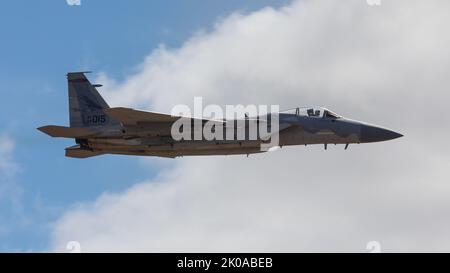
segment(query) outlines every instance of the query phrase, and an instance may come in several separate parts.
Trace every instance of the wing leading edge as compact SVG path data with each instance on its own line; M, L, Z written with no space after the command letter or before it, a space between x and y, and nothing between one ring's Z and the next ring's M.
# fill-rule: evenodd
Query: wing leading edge
M111 108L105 109L106 114L120 122L125 125L135 125L139 123L164 122L174 122L182 118L188 118L196 121L196 118L178 116L174 116L166 114L155 112L150 112L121 107L116 108ZM201 121L208 121L220 123L225 123L224 121L218 120L210 120L204 119Z

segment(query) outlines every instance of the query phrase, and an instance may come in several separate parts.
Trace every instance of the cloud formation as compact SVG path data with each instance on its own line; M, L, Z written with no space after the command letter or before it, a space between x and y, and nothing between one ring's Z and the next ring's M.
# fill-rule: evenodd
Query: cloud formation
M381 6L368 6L365 1L297 1L279 9L267 8L248 14L233 14L217 23L213 31L198 33L179 48L172 49L162 46L152 52L131 76L123 82L116 82L105 74L98 80L105 83L106 96L113 106L129 106L169 112L174 105L182 103L192 105L194 96L203 96L205 103L223 104L280 104L283 108L320 104L346 116L390 127L405 134L404 138L392 142L352 146L347 152L341 147L332 148L325 152L322 147L295 147L247 158L239 156L177 159L155 179L143 182L122 193L106 193L93 202L76 206L64 214L55 224L52 239L52 249L61 251L68 241L79 240L84 251L363 251L368 241L378 240L385 251L450 251L450 238L448 166L450 150L446 142L449 136L447 105L449 98L450 39L447 33L450 23L446 12L450 6L449 1L383 1Z
M19 165L15 161L13 157L15 146L14 140L9 135L0 135L0 205L5 208L3 212L0 213L0 237L9 233L11 226L9 225L4 225L9 221L2 221L8 217L9 217L7 208L11 206L14 212L19 212L21 208L21 199L22 189L15 181L15 176L19 170Z
M13 162L12 157L12 153L14 149L15 145L14 141L8 136L4 135L0 135L0 172L2 173L3 177L7 176L11 176L15 174L16 173L18 169L17 165Z

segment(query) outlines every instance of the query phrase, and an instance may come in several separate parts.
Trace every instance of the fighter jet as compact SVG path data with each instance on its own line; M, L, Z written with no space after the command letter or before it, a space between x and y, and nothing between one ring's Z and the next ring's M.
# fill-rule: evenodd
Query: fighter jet
M73 72L67 74L68 84L70 127L48 125L37 129L53 137L74 139L77 145L66 148L66 156L74 158L87 158L106 154L125 155L154 156L172 158L187 156L226 155L247 155L269 151L260 147L274 134L278 133L278 140L277 147L300 145L323 144L326 150L329 144L344 144L346 149L352 144L386 141L402 137L399 133L374 125L345 118L323 107L300 107L263 116L251 117L245 116L244 120L230 119L215 120L192 118L152 112L142 111L124 107L110 108L96 89L102 85L90 83L84 72ZM250 138L249 134L245 134L243 139L218 138L214 139L178 139L173 136L173 125L181 119L187 119L199 123L204 127L208 124L213 127L214 131L221 127L224 136L232 130L231 135L237 136L239 130L248 133L251 124L267 124L276 114L278 125L276 130L269 125L268 134L258 133L256 137ZM237 124L243 124L240 128Z

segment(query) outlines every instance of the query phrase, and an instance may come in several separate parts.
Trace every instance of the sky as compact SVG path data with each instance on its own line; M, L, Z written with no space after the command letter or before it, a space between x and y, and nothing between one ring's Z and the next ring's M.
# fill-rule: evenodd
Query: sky
M95 159L84 162L64 158L64 147L73 145L72 141L59 140L55 142L34 129L46 124L68 125L67 85L65 76L68 71L90 71L107 73L119 81L136 69L142 59L161 44L174 48L178 47L193 34L211 29L216 21L237 10L247 12L259 9L267 5L280 5L284 1L190 1L131 1L83 0L80 6L68 6L65 0L51 1L32 1L21 0L3 2L0 11L0 71L1 93L5 99L0 100L0 169L1 173L0 198L0 251L48 251L52 223L66 210L77 203L93 200L103 192L115 192L123 190L142 180L157 175L161 167L157 164L142 164L141 160L134 158L111 157L100 160Z
M67 241L79 241L83 251L92 252L225 251L288 252L309 251L365 252L368 241L379 241L383 251L450 251L450 213L448 173L450 158L447 140L450 134L447 111L450 67L448 1L384 1L375 6L361 0L236 1L82 1L81 6L69 6L62 1L11 1L3 4L0 14L0 80L3 99L0 103L0 251L66 251ZM352 146L346 151L339 145L324 151L322 146L284 148L276 152L247 157L243 156L169 159L104 156L85 160L65 159L64 150L72 141L51 139L34 129L45 124L68 124L66 72L91 69L90 79L103 85L100 92L112 106L125 106L167 112L176 104L192 105L194 96L202 96L205 103L226 104L279 104L281 108L320 104L344 116L381 125L402 133L405 137L391 142Z

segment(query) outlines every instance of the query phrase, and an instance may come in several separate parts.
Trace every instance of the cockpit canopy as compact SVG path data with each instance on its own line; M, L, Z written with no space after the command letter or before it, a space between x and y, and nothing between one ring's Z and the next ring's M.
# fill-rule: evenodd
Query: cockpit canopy
M299 116L311 117L322 118L326 118L337 119L341 118L341 116L325 108L321 107L297 107L299 108L295 108L279 112L282 114L291 114Z

